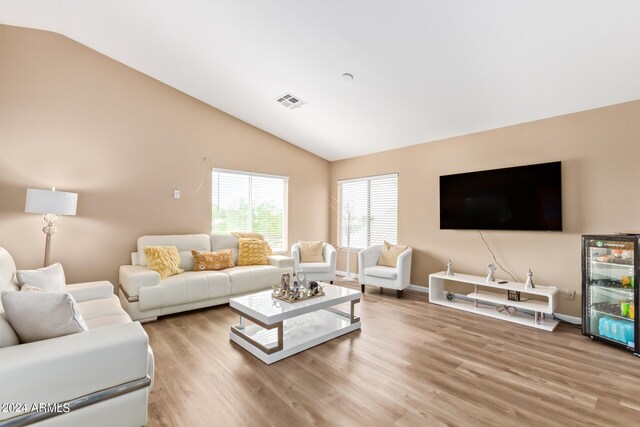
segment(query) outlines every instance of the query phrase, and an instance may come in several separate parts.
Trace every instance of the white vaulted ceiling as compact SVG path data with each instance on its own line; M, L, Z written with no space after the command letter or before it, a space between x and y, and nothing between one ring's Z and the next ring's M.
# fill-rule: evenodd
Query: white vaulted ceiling
M599 0L438 0L244 0L62 0L56 1L0 0L0 23L50 30L64 35L270 133L329 160L334 160L640 99L640 3L636 0L603 1ZM302 108L291 110L274 101L287 91L307 102ZM356 76L352 82L342 81L341 74L347 72Z

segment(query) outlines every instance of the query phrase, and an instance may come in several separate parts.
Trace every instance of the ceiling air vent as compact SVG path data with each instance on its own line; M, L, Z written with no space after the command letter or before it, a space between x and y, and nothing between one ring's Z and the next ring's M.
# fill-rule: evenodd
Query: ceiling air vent
M285 93L285 94L278 98L276 101L280 103L284 106L290 109L294 109L298 108L302 106L306 103L299 98L289 93Z

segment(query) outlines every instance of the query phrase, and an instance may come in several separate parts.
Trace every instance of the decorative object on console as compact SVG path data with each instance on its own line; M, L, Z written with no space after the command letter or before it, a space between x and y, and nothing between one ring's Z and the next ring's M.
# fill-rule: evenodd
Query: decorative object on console
M450 291L448 293L447 291L446 297L447 301L454 301L455 299L455 293L454 293Z
M292 287L288 283L290 279L289 274L287 273L282 275L281 284L273 287L272 297L288 302L295 302L305 300L312 297L321 296L325 295L324 291L324 287L317 282L312 282L308 284L303 283L303 279L298 280L294 280Z
M487 265L487 273L486 282L488 283L495 282L494 274L496 270L496 269L495 265L490 263L490 264Z
M530 268L529 269L527 275L527 277L524 288L527 289L531 289L535 288L532 278L533 274Z
M453 276L454 274L452 270L452 263L451 259L449 259L447 265L446 275L449 276Z
M48 266L50 262L50 244L51 237L56 231L55 223L58 219L58 215L76 215L78 193L62 192L56 191L54 186L52 190L34 189L28 187L26 195L25 210L26 213L35 213L44 215L44 219L47 225L42 230L46 236L44 263L44 267Z
M509 302L510 301L520 301L520 293L519 291L511 290L507 290L507 294Z

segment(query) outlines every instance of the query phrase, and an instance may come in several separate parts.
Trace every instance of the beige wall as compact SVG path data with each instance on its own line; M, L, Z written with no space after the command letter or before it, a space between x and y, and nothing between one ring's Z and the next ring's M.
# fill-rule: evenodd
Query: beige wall
M228 115L65 37L51 33L0 25L0 245L11 252L20 268L41 267L44 248L43 219L38 215L24 213L26 187L46 188L54 185L58 190L79 192L78 216L63 217L53 238L52 260L62 262L70 282L105 279L117 283L118 266L128 263L138 237L144 234L209 233L211 224L211 166L289 176L289 242L305 239L328 239L328 209L316 209L328 205L329 163L322 159ZM200 181L204 155L210 158L202 190L193 196ZM172 198L173 189L181 189L183 197L177 201Z
M609 233L640 230L640 200L637 189L640 184L640 168L636 164L640 156L640 100L610 107L414 146L331 163L331 194L336 197L337 180L341 179L395 172L399 173L398 240L414 248L411 283L426 286L428 274L446 269L447 257L453 260L454 270L483 276L491 257L476 231L440 231L439 226L439 175L561 160L563 164L563 213L564 231L560 233L487 231L485 235L504 267L524 280L528 267L533 269L535 283L556 285L563 290L558 312L579 317L581 288L580 235L588 233ZM336 242L336 217L331 215L330 240ZM576 289L576 301L567 301L563 292L568 289ZM345 254L340 252L338 270L346 269ZM356 256L352 256L352 271L357 271ZM506 277L503 272L496 277Z

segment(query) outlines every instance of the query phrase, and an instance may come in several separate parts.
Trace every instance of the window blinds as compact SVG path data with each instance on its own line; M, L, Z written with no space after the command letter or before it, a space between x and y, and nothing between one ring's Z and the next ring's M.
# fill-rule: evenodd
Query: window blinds
M384 240L394 244L397 242L397 208L398 198L397 194L398 180L398 174L393 174L338 181L338 246L343 247L349 247L361 249L373 245L382 244ZM347 242L349 216L351 220L351 234L350 243Z
M287 201L288 181L287 177L218 169L214 169L212 173L212 232L257 232L263 235L274 251L287 251Z

